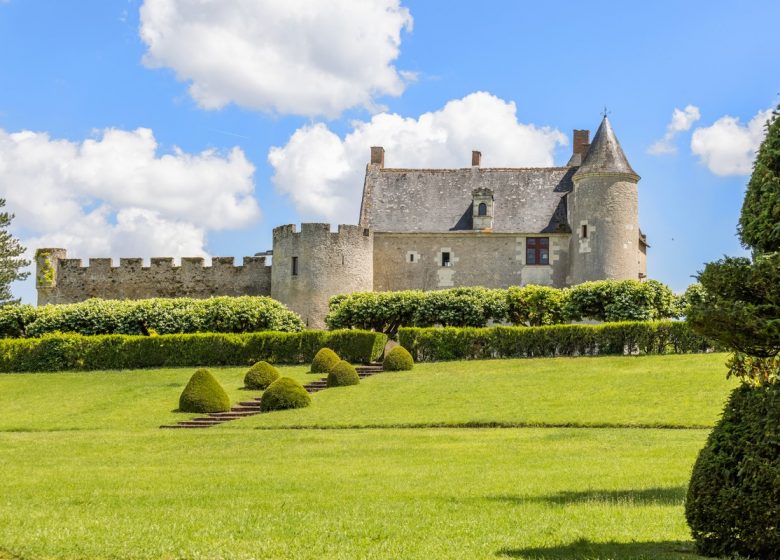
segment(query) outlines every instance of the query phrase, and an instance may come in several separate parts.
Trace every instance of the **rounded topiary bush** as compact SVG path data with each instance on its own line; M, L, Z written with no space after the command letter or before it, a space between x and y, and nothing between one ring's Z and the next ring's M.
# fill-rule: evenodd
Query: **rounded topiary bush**
M355 368L345 360L341 360L329 371L327 378L327 387L333 387L355 385L359 383L360 379L358 374Z
M728 556L739 555L752 558L780 559L780 447L780 384L757 387L742 386L734 390L724 410L722 417L711 433L694 466L685 505L685 514L700 553L710 556Z
M335 352L329 348L326 347L319 350L312 361L311 368L311 373L327 373L337 364L342 360L340 358Z
M245 387L249 389L257 389L264 390L274 381L278 379L280 375L277 369L266 361L259 361L250 368L245 375L244 380Z
M281 377L270 384L261 397L261 411L268 411L301 408L309 406L311 399L308 393L300 383L288 377Z
M193 374L181 395L179 401L179 409L183 412L194 412L201 413L224 412L230 410L230 400L226 392L209 370L205 369L199 369Z
M410 353L404 348L400 346L393 347L385 357L383 363L383 369L386 371L396 371L411 370L414 365L414 361Z

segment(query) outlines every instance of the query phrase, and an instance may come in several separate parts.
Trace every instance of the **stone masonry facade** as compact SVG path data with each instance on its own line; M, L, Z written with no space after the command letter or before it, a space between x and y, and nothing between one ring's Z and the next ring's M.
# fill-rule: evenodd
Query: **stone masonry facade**
M178 266L171 257L152 258L146 267L141 258L122 258L116 267L109 258L91 258L85 267L80 260L67 258L66 249L42 249L36 254L38 305L70 303L92 298L123 299L257 295L272 296L300 314L310 328L323 328L329 297L359 291L432 290L463 286L505 287L532 284L562 287L598 279L643 279L646 275L647 240L639 228L637 174L632 170L605 116L591 144L588 131L574 130L572 157L566 166L549 168L481 168L481 152L472 152L471 167L458 169L385 169L383 148L374 146L366 172L358 225L341 225L333 232L329 224L284 225L273 229L272 264L263 256L245 257L239 266L232 258L214 257L208 267L202 258L183 258Z

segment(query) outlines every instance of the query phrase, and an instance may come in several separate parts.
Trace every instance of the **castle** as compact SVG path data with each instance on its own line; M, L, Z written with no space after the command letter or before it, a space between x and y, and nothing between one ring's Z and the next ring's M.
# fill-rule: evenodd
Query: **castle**
M472 152L471 167L456 169L393 169L384 167L384 149L373 146L366 171L358 225L340 225L335 233L328 224L283 225L273 230L272 264L266 263L266 256L245 257L241 266L234 265L233 258L214 257L209 268L201 258L182 258L178 267L172 258L152 258L147 268L141 258L122 258L116 268L109 259L90 259L86 268L79 259L68 259L65 249L41 249L36 253L38 304L78 302L91 297L110 299L137 299L155 297L238 295L270 295L300 314L310 328L323 328L330 296L360 291L428 290L464 286L504 287L531 284L561 287L599 279L643 279L646 275L647 240L638 227L638 176L628 162L606 116L590 144L588 130L573 131L573 153L566 166L546 168L482 168L480 152Z

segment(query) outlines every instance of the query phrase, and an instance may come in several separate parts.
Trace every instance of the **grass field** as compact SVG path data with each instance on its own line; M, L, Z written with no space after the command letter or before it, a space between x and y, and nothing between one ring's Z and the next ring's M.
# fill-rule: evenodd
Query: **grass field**
M355 558L694 559L681 507L692 463L734 382L725 381L724 355L617 358L460 362L418 365L412 373L384 373L355 386L316 393L311 409L261 415L198 431L163 431L156 426L187 417L173 412L191 369L114 372L0 375L0 558ZM240 390L243 369L214 369L234 401L255 394ZM284 373L303 380L315 378L301 368L284 368ZM553 427L464 427L482 424L559 426Z

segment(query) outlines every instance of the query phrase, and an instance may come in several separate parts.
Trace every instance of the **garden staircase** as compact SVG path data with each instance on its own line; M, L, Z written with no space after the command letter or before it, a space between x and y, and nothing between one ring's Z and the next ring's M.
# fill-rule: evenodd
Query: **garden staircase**
M202 429L237 419L255 415L261 412L260 405L261 397L255 397L250 400L241 401L227 412L211 413L205 416L197 417L189 420L181 421L176 424L159 426L164 429ZM373 363L368 365L356 366L357 373L361 379L383 372L382 364ZM327 381L325 377L305 384L304 388L310 393L315 393L327 388Z

